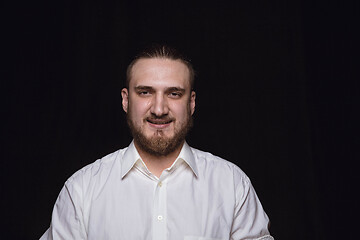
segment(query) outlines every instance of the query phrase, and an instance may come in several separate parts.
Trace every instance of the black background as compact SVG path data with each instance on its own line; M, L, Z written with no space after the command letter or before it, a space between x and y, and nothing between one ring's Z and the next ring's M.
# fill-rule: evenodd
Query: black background
M358 29L359 1L287 1L283 0L265 1L146 1L27 1L2 3L2 81L2 149L6 151L1 160L1 225L9 239L38 239L49 226L52 207L63 184L72 173L106 154L127 146L131 140L121 107L120 90L124 86L125 68L138 48L153 42L163 42L175 46L191 58L197 73L196 83L197 99L194 127L188 139L191 146L213 153L239 165L249 176L271 221L271 233L277 239L355 239L358 235L357 195L359 178L355 164L359 157L359 118Z

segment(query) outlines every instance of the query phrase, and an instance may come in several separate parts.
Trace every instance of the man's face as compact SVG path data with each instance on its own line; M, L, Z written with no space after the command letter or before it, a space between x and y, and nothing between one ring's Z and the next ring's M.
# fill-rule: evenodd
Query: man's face
M140 59L133 66L129 85L129 89L124 88L122 91L122 102L124 111L127 113L128 123L133 135L136 145L145 151L154 155L167 155L179 148L192 124L192 120L191 116L195 108L195 92L191 91L188 68L181 61L159 58L153 58L149 59Z

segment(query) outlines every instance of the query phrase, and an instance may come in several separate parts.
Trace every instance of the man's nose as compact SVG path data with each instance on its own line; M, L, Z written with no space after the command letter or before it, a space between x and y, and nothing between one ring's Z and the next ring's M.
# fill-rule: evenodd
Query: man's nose
M169 110L168 105L168 103L166 98L167 97L162 94L156 94L154 97L152 105L151 112L152 113L159 117L165 115L167 115Z

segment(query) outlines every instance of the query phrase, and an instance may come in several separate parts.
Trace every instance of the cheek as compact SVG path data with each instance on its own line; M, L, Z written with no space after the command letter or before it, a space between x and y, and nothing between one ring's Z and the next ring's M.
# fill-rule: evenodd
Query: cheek
M148 107L149 105L147 101L140 101L137 99L131 99L129 102L129 109L131 114L130 115L133 121L138 122L142 121L143 119L147 114L149 108Z
M185 103L187 104L182 103L184 104L175 104L171 107L171 111L173 115L179 122L183 122L187 120L189 113L190 115L190 109L189 104Z

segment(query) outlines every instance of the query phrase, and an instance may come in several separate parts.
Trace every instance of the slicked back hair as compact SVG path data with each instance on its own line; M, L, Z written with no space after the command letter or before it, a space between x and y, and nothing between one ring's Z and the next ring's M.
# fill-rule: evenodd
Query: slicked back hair
M186 65L189 71L189 78L191 90L193 90L194 84L195 72L192 65L189 60L182 55L178 50L167 45L150 45L152 46L148 47L142 51L137 55L136 56L127 67L126 76L126 88L129 89L129 84L131 79L132 69L136 62L141 59L150 59L154 58L163 59L178 60L182 62L182 63Z

